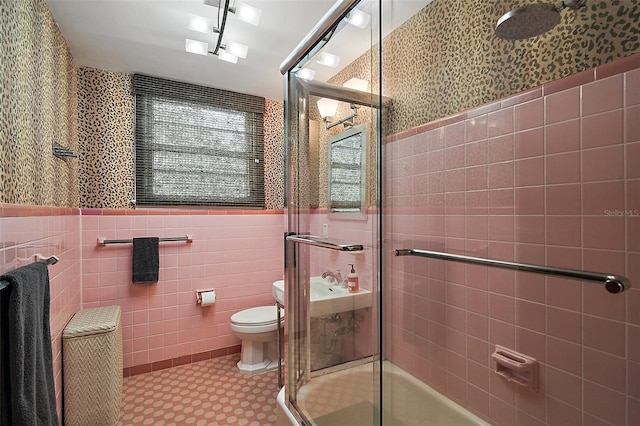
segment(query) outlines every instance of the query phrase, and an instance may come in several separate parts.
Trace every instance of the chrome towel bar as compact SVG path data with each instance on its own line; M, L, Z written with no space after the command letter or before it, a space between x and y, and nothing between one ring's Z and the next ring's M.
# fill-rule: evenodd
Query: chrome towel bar
M134 241L131 239L120 239L108 240L103 237L99 237L97 240L97 245L118 244L124 244L131 243ZM193 236L189 234L183 237L173 237L159 238L159 242L180 241L184 241L188 243L193 243Z
M16 258L16 260L20 262L27 261L33 259L33 262L41 262L47 265L51 265L56 264L60 259L55 255L47 257L39 253L32 255L31 259L27 258L28 259ZM9 286L9 282L0 279L0 290L1 290Z
M33 256L33 261L36 262L42 262L48 265L52 265L56 264L59 260L58 256L53 255L48 257L43 255L39 253L38 253Z
M359 244L344 243L340 243L333 241L328 240L320 237L309 235L290 235L286 237L287 241L290 241L303 244L326 248L339 251L345 251L352 252L363 251L363 245Z
M585 281L598 282L604 285L606 290L611 293L619 293L631 287L630 281L624 276L611 274L547 266L523 263L504 261L439 252L414 249L395 249L395 256L417 256L485 266L497 267L499 268L540 274L557 276Z

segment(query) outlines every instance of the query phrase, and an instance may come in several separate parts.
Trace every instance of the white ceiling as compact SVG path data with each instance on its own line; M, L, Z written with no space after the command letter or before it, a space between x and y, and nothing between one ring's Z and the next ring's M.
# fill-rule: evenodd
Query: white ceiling
M78 65L113 71L146 74L280 100L283 98L283 78L279 71L280 64L333 5L334 0L242 0L247 4L263 10L258 27L238 20L230 13L224 33L223 41L235 41L249 46L249 53L246 59L238 59L237 64L226 63L211 55L205 56L187 53L184 47L186 38L215 43L217 37L188 30L189 13L215 19L218 9L204 4L204 0L47 0L48 5ZM353 27L339 34L343 41L331 41L331 46L339 46L341 51L336 53L342 57L341 66L347 65L370 47L370 32ZM432 0L384 0L385 34L403 22ZM364 38L352 36L356 30L364 34ZM328 78L320 72L319 77Z

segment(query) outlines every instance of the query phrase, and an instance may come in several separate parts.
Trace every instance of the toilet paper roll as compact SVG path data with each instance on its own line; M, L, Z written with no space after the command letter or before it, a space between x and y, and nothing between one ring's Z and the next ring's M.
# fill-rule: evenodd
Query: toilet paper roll
M201 295L201 305L203 306L207 306L212 305L215 303L216 299L216 295L215 291L209 291L207 292L202 292Z

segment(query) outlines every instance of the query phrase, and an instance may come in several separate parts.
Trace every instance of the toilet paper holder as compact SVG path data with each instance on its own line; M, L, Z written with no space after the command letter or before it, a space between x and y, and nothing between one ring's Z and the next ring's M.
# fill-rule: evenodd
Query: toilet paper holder
M210 288L208 289L199 289L195 291L196 293L196 303L198 304L202 304L202 293L212 292L216 292L214 288Z

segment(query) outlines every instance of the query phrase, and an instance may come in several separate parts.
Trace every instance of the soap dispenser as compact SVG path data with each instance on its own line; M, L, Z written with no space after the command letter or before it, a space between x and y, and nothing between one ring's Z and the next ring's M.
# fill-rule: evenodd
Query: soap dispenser
M348 264L352 267L347 277L348 281L348 285L349 291L350 293L354 293L359 291L359 279L353 264Z

